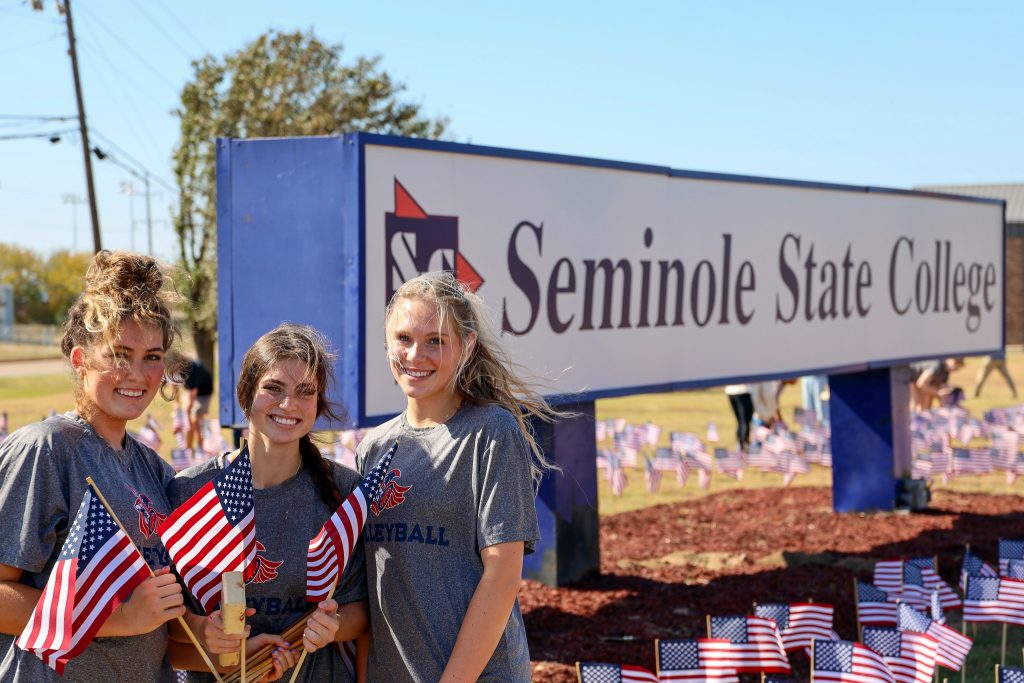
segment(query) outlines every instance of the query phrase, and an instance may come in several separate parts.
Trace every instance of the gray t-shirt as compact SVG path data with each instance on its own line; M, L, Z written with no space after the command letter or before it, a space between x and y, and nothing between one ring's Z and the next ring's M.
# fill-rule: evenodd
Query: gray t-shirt
M257 553L256 561L246 573L246 599L248 606L256 609L256 614L248 619L252 636L264 633L280 634L316 604L306 602L306 561L309 540L316 536L335 510L324 504L305 468L300 468L297 474L279 485L253 491ZM354 681L337 646L328 646L308 656L300 672L299 681L336 681L344 683ZM169 486L168 495L177 507L223 470L227 457L223 455L181 472ZM365 600L367 596L363 543L358 542L333 597L340 605ZM352 470L330 462L338 489L344 497L358 485L360 477ZM214 681L210 673L190 672L188 681ZM193 599L190 606L196 613L202 613Z
M0 563L23 569L22 583L42 590L59 555L68 532L87 489L86 476L91 476L134 542L154 570L170 562L155 530L172 509L164 491L175 471L154 452L128 436L123 451L114 451L86 421L71 412L20 428L0 445L0 530ZM69 681L96 682L174 681L174 675L166 657L167 631L165 624L148 634L129 637L97 637L82 654L69 662L61 678L33 654L15 646L17 636L0 634L0 681Z
M368 668L369 682L414 681L418 683L436 683L446 666L471 599L484 571L480 550L499 543L523 541L528 554L540 536L530 473L530 451L513 415L499 406L465 406L444 425L420 430L409 426L404 413L375 429L357 448L357 461L363 473L373 467L395 440L399 442L378 514L371 513L364 530L369 585L372 640ZM479 680L498 683L529 682L531 671L526 633L517 599L501 639Z

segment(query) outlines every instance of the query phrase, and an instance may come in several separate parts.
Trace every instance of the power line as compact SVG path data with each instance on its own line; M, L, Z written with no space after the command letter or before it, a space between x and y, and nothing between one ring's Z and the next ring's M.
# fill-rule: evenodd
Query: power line
M30 42L4 48L5 49L0 50L0 55L15 52L21 51L25 49L53 41L64 36L64 32L60 32L41 39Z
M134 166L150 176L155 182L168 191L175 194L177 193L177 189L160 177L151 172L148 168L128 153L108 137L104 135L94 127L90 127L90 131L109 148L114 150L119 156L125 159Z
M19 120L42 121L65 121L76 120L77 116L73 115L59 116L35 115L18 114L0 114L0 120Z
M158 21L146 10L144 5L136 0L132 0L137 8L164 37L169 43L173 46L187 59L191 61L195 57L184 49L164 28L162 24Z
M0 135L0 140L16 140L21 139L48 138L53 142L59 142L62 135L76 132L76 129L65 129L63 130L35 133L25 133Z
M156 0L156 3L168 16L193 42L197 44L204 53L212 54L212 51L190 31L186 24L179 19L165 4L162 0Z
M168 86L174 91L178 91L178 86L170 82L161 71L148 62L144 57L120 37L116 32L111 29L89 9L86 14L90 17L90 21L94 22L107 33L144 66L158 79Z
M145 119L128 89L128 85L133 85L138 90L145 90L136 84L129 76L120 74L115 66L100 47L96 47L92 44L80 41L80 44L87 48L84 52L89 55L93 73L106 85L106 90L122 105L119 109L122 119L131 130L136 139L144 140L149 152L157 157L163 153L156 148L153 141L155 137L150 131ZM105 76L103 70L91 62L92 56L97 54L108 65L113 74L114 86ZM126 116L133 113L133 117Z

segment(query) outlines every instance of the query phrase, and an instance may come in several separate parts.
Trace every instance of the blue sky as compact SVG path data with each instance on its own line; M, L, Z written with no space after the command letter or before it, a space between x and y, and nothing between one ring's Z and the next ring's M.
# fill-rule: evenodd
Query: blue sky
M172 112L197 56L232 52L267 29L313 29L322 40L343 43L346 56L381 55L383 67L407 86L406 94L429 114L448 116L455 141L664 165L686 169L881 186L1023 181L1024 47L1024 3L985 1L754 1L438 3L317 1L73 0L89 125L164 181L173 185L170 157L179 133ZM78 138L5 140L4 136L76 127L74 122L38 125L0 118L0 239L46 252L74 244L75 205L62 203L62 196L86 194ZM50 0L44 12L33 12L22 0L0 0L0 115L74 115L74 97L63 26ZM120 192L131 176L109 162L96 162L95 168L104 246L129 248L134 207L136 249L145 249L144 200ZM166 259L176 253L167 210L175 195L154 183L155 250ZM91 247L87 206L77 206L77 246Z

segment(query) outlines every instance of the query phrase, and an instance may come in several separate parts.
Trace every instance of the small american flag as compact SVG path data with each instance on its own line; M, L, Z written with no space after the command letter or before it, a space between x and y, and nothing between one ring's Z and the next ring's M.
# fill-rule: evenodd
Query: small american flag
M707 441L711 443L715 443L719 441L719 436L715 422L709 422L707 428L707 432L706 437Z
M900 593L901 599L915 607L923 610L929 608L931 591L925 586L922 569L906 560L903 564L903 584Z
M726 663L732 657L730 644L728 640L699 638L700 639L657 640L656 647L658 676L661 683L685 681L691 683L738 683L737 672Z
M178 449L186 449L186 433L189 427L189 422L184 410L179 408L174 411L172 418L172 428L176 443Z
M185 584L209 615L219 602L221 574L230 571L245 571L254 560L256 551L252 480L249 454L247 446L216 478L206 484L172 513L159 528L158 533Z
M1005 578L972 576L968 575L967 580L963 616L964 622L998 622L1011 624L1024 625L1024 581Z
M961 601L959 597L949 584L944 581L937 573L936 561L934 557L908 559L907 562L920 568L924 586L930 591L937 591L943 609L960 609Z
M724 474L726 474L738 480L742 478L743 464L741 456L738 452L729 452L727 449L718 447L714 449L714 465L716 470Z
M662 429L662 427L649 421L644 427L645 444L651 448L656 448L659 440Z
M874 586L889 593L899 593L903 585L903 561L900 559L889 559L877 561L874 568L873 581Z
M998 542L999 558L999 574L1003 576L1008 576L1008 564L1009 560L1024 560L1024 539L1006 539L1000 538Z
M955 475L977 475L987 473L991 471L991 458L988 449L976 449L954 448L952 454L952 459L951 472Z
M1007 563L1007 569L1006 574L1007 578L1016 579L1024 579L1024 560L1009 559Z
M833 619L834 609L832 605L816 603L767 603L755 605L755 615L774 620L780 633L785 650L805 649L809 655L811 642L815 639L831 640L838 639L838 635L833 629Z
M896 606L897 596L890 594L872 585L857 580L856 584L858 624L863 625L881 625L890 626L897 624L897 613Z
M597 421L595 424L595 437L598 442L602 441L607 438L608 434L608 426L606 421Z
M659 489L662 474L661 470L657 469L650 457L644 454L644 478L646 487L649 493L656 493Z
M977 555L968 546L965 549L962 566L960 582L961 591L966 591L966 580L969 575L993 577L998 576L997 572Z
M927 634L935 638L938 644L936 655L936 662L940 665L955 671L959 671L973 644L973 640L946 625L933 620L905 604L900 604L898 610L898 628L903 631L910 631Z
M331 517L326 521L318 535L309 541L307 555L307 602L317 602L329 598L347 563L366 520L368 510L380 500L385 477L391 473L390 466L398 445L397 440L380 460L345 499Z
M629 665L621 665L609 663L583 662L577 662L577 672L579 683L659 683L658 677L652 672L643 668Z
M83 652L108 617L150 574L143 557L91 491L86 491L81 504L39 600L24 630L17 640L18 647L34 654L61 676L69 661Z
M732 615L711 617L709 637L727 639L731 644L731 657L728 664L739 673L752 672L789 672L791 668L785 653L781 637L773 620L755 616Z
M935 638L927 634L882 627L866 627L863 631L863 643L883 657L897 683L930 683L935 671L938 644Z
M618 496L622 495L628 482L624 468L618 454L612 452L609 456L609 463L608 467L609 481L612 494Z
M811 675L816 683L897 683L885 660L878 654L863 644L847 641L819 641L814 642Z
M1024 683L1024 668L997 666L997 672L996 683Z

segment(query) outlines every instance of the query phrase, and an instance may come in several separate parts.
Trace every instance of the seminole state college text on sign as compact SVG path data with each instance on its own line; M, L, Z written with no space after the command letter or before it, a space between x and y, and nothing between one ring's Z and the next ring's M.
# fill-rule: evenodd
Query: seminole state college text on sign
M678 385L716 379L854 366L869 362L989 351L1001 348L1003 317L1003 210L1000 204L899 193L682 177L662 173L465 153L367 143L364 156L366 415L399 412L405 403L391 380L384 355L383 312L390 295L403 280L429 270L454 269L482 295L516 360L549 382L552 393L608 394L631 388Z

